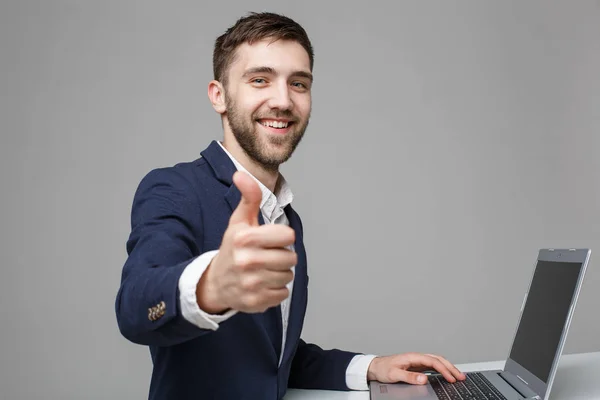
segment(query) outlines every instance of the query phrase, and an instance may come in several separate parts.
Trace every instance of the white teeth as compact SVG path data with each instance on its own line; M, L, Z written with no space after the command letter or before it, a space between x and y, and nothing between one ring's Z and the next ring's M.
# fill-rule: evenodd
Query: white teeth
M285 128L288 126L288 122L276 121L265 121L261 123L265 126L267 126L277 128Z

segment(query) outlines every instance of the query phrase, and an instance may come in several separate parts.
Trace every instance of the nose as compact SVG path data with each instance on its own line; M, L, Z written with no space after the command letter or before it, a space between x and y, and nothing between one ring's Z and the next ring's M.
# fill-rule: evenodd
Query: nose
M273 88L273 91L269 103L270 108L274 109L287 110L291 110L293 107L293 103L290 96L290 92L287 83L281 83Z

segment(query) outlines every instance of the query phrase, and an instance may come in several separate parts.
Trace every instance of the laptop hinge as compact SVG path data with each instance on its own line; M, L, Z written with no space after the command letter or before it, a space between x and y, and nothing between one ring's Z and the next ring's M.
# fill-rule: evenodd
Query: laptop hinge
M528 399L540 399L539 395L538 395L527 386L527 384L518 377L511 373L506 371L504 371L499 373L500 377L527 400Z

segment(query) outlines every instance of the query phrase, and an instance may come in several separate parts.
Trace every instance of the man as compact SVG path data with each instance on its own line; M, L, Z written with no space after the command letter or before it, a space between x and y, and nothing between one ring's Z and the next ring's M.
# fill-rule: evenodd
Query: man
M216 41L213 58L215 79L208 84L208 97L223 123L224 142L213 141L197 160L151 171L141 182L135 194L131 216L132 231L127 244L128 258L123 269L121 286L116 299L116 311L120 331L129 341L149 346L154 366L149 393L149 399L282 399L288 387L340 390L368 390L368 380L425 384L425 375L417 372L434 368L452 382L465 376L441 356L411 353L385 357L353 353L336 349L325 350L300 338L307 302L308 277L301 220L291 206L293 196L290 187L279 171L279 165L288 160L304 135L310 116L313 61L312 46L303 28L291 19L273 13L253 13L240 20Z

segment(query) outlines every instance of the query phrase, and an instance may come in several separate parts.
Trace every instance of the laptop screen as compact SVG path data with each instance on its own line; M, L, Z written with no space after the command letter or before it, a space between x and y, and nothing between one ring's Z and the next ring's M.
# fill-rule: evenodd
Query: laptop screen
M573 262L560 262L539 260L536 267L529 291L509 357L547 384L548 379L576 288L582 264Z

